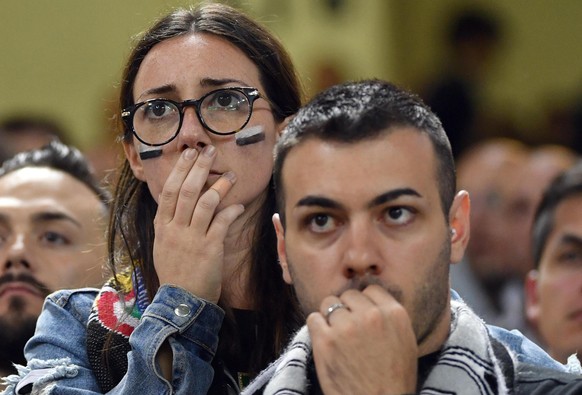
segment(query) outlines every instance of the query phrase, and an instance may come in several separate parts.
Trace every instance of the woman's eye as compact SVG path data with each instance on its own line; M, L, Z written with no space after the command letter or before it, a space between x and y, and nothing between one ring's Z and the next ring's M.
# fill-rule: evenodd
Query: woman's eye
M176 112L175 107L169 103L162 101L154 101L143 106L144 108L143 110L146 118L158 118L165 117L172 114Z
M396 225L403 225L409 223L413 218L414 214L411 209L404 207L389 207L384 213L384 221L391 225L395 224Z
M241 94L237 92L233 91L222 91L208 97L208 110L213 111L219 110L226 111L236 111L240 109L246 102L246 98Z
M308 218L307 223L310 230L316 233L324 233L334 229L337 225L336 221L330 216L326 214L317 214Z
M48 231L50 232L45 232L41 237L42 240L49 244L54 245L64 245L69 243L68 239L64 236L56 232L54 232Z

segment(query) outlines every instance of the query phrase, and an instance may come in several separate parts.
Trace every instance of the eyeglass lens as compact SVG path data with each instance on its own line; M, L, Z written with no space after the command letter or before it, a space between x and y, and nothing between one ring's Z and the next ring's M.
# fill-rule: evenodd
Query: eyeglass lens
M232 89L226 89L213 92L203 97L197 107L194 101L189 101L179 104L163 99L148 101L136 109L133 119L133 127L136 134L145 142L151 144L161 144L170 140L178 133L183 115L179 107L194 106L199 116L207 128L212 132L220 134L227 134L237 131L245 125L251 115L251 106L247 97L240 91Z

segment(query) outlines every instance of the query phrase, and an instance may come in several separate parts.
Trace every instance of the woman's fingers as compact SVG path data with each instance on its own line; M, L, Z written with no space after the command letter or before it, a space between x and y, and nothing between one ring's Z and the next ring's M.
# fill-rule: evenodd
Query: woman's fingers
M198 152L195 149L191 148L185 150L179 158L167 179L158 200L158 209L157 211L156 220L162 223L168 223L174 218L179 195L183 184L194 164L198 156Z
M190 226L193 214L201 199L201 193L208 178L208 176L216 155L216 149L212 146L208 144L201 152L195 162L193 167L187 176L183 183L179 193L174 216L174 221L179 225Z
M216 155L214 147L209 145L205 147L198 155L194 149L187 149L180 157L169 176L160 195L158 212L161 223L168 223L172 221L178 225L189 226L191 222L192 216L207 178Z
M209 238L216 239L224 240L225 237L230 226L245 210L244 206L240 204L236 204L227 207L219 212L214 218L211 224L207 234Z
M203 194L200 197L191 217L191 227L197 231L206 233L215 220L216 209L220 202L230 190L236 180L236 175L232 172L226 172Z
M236 180L236 176L234 172L228 171L222 175L222 177L217 180L209 189L217 192L219 197L219 202L223 199L227 192L229 191Z

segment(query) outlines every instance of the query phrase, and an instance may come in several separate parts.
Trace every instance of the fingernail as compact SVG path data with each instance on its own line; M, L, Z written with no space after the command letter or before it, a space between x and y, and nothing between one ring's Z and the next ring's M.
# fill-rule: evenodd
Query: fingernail
M223 173L223 177L230 181L232 183L234 183L236 180L236 175L235 173L231 171L226 171L228 172Z
M187 150L186 148L184 155L186 159L191 160L195 159L196 158L198 154L197 150L189 148Z
M203 154L209 157L210 157L214 154L215 150L215 147L211 145L208 145L204 147L202 153L203 151Z

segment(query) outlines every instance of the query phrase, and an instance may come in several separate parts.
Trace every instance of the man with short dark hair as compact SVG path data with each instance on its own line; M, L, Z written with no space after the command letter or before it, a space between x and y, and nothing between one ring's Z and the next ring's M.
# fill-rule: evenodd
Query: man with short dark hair
M56 140L41 148L20 153L5 162L0 171L0 378L14 372L13 363L25 364L23 349L26 342L34 333L36 322L45 298L49 293L58 289L100 285L102 278L102 266L106 253L104 233L109 202L109 194L94 177L84 156L76 149Z
M21 152L39 148L49 143L51 140L56 139L64 143L68 141L68 136L65 130L57 121L50 118L38 115L20 114L14 114L0 120L0 163Z
M546 190L536 212L532 229L533 257L536 268L528 273L525 284L526 292L526 313L551 355L559 361L566 362L569 356L582 350L582 162L578 164L558 176Z
M456 191L454 162L448 139L437 117L416 96L383 81L372 80L335 86L318 95L291 120L275 148L274 178L278 194L278 213L273 217L278 239L278 251L284 279L293 285L307 318L307 325L299 331L286 352L248 387L245 394L377 394L550 394L554 391L582 391L582 381L522 336L485 325L449 288L449 264L461 261L469 236L469 197L466 191Z

